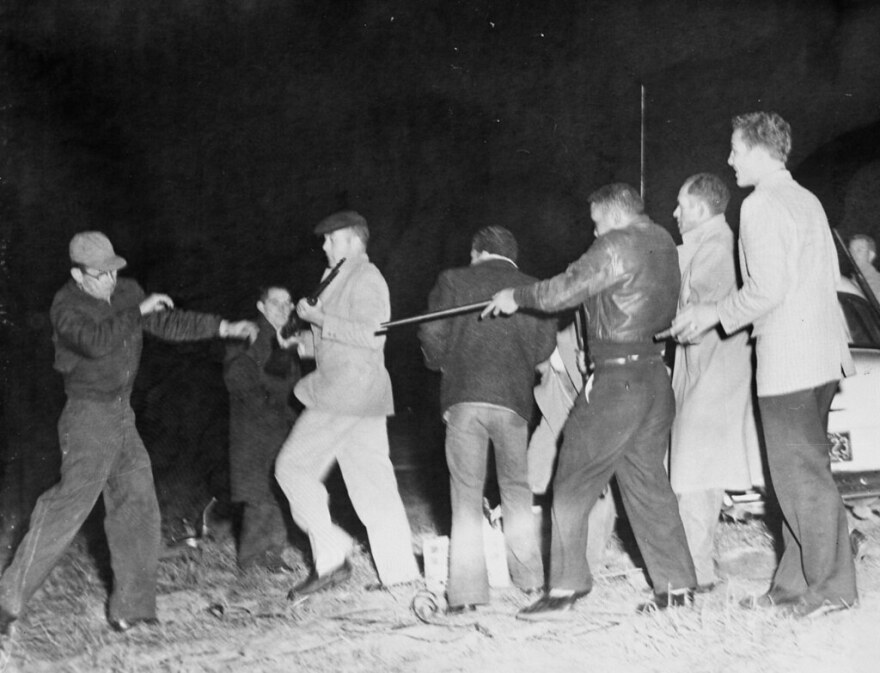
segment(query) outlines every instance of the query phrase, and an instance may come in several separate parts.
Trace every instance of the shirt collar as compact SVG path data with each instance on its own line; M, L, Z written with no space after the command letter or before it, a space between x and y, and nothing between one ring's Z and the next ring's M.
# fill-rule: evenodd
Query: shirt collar
M512 265L516 268L518 268L517 264L512 260L505 256L493 253L485 253L482 257L474 262L476 264L491 261L499 260L507 262Z

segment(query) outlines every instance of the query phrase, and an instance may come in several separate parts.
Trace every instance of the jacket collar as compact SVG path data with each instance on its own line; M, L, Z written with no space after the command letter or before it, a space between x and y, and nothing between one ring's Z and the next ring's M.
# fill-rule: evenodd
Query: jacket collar
M713 236L724 229L729 228L724 213L714 216L703 223L694 229L682 235L682 245L699 245L708 238Z

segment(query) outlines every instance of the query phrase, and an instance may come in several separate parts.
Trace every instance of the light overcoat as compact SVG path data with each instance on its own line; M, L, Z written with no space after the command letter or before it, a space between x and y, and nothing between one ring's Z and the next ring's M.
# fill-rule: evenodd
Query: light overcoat
M675 493L707 489L744 490L764 484L753 403L753 354L747 329L726 336L719 328L706 334L698 344L677 345L672 381L676 402L676 416L672 429L670 451L670 479ZM679 312L689 303L714 303L736 290L733 234L722 215L718 215L685 235L679 253L682 280L678 306Z

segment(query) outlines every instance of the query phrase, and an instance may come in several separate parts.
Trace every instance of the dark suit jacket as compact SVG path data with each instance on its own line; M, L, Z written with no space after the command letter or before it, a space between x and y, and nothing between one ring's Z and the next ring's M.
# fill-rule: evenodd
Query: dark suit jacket
M419 334L427 367L442 372L441 393L442 412L457 403L474 402L495 404L512 410L527 420L532 416L536 365L550 356L556 344L556 321L547 317L520 311L511 316L481 319L476 312L424 323L420 327ZM442 272L429 296L429 310L433 311L490 299L498 290L534 283L535 279L521 272L509 261L502 259L490 259L465 267Z

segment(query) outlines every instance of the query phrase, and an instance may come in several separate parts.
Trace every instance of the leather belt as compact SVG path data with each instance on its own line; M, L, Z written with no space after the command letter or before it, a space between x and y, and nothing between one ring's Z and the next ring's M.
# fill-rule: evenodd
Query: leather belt
M645 362L651 360L657 360L662 359L662 355L657 353L649 354L633 354L612 358L606 358L591 361L592 367L605 366L624 365L639 362Z

